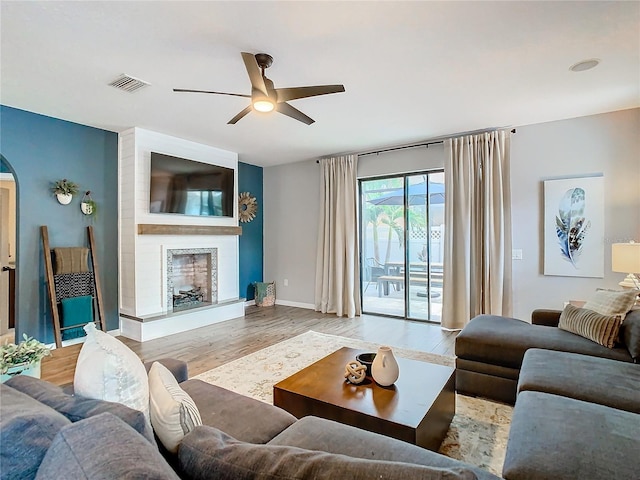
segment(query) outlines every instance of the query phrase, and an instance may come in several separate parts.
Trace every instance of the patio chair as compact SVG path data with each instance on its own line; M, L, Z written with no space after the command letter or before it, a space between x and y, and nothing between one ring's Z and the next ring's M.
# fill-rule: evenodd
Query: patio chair
M376 290L378 287L378 278L385 275L385 270L384 265L379 263L375 258L371 257L365 260L365 280L368 281L364 291L366 292L371 283L376 283Z

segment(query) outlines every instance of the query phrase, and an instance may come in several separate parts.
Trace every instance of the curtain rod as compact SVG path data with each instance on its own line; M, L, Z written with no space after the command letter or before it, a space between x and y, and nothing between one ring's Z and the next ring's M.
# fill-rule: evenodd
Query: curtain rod
M424 146L428 148L431 145L441 144L444 143L444 140L435 141L422 143L403 146L389 148L381 150L357 154L359 157L364 156L389 152L392 151L401 150L411 148L423 147ZM509 131L515 134L517 129L514 128ZM320 160L316 160L316 164L320 162Z

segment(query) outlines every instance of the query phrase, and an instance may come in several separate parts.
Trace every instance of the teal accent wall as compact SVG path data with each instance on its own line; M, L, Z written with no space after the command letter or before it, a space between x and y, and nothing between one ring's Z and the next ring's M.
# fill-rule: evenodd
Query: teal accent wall
M256 218L250 222L244 223L239 223L242 228L242 234L239 238L239 295L249 300L255 299L253 282L263 282L263 196L263 168L239 162L238 167L238 181L239 193L248 192L257 199L258 207Z
M104 302L107 330L117 329L119 325L118 315L117 284L118 280L117 191L118 137L116 133L85 126L0 105L0 152L14 171L18 187L17 260L17 312L16 327L17 339L25 333L47 343L54 341L44 274L44 261L40 231L40 225L48 225L51 247L79 246L87 245L86 225L94 226ZM65 178L80 184L81 191L68 206L59 205L50 189L52 181ZM80 213L81 194L87 189L100 208L94 221Z

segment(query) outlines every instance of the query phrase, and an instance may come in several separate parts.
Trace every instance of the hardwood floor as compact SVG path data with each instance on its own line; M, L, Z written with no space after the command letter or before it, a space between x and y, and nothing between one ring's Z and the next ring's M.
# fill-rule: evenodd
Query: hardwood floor
M189 374L193 376L310 330L383 344L453 356L456 332L443 331L439 325L368 315L352 319L336 317L332 314L323 314L305 309L277 305L273 307L260 308L253 306L246 308L245 317L231 320L194 330L142 343L122 337L118 337L145 361L150 361L165 357L175 358L188 362ZM44 359L42 366L42 378L59 385L72 384L77 357L82 345L74 345L54 350L52 356Z

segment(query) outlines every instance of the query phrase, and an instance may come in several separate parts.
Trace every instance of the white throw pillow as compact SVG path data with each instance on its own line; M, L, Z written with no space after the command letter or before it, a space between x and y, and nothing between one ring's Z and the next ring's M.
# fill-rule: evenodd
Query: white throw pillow
M77 395L89 398L121 403L129 407L142 412L149 418L149 390L146 370L140 358L124 344L110 335L96 329L94 323L89 323L84 328L87 335L78 357L74 379L74 390Z
M193 400L185 391L181 389L172 373L162 364L154 362L149 372L150 410L151 422L155 433L165 447L169 452L176 453L179 445L185 435L197 426L202 425L201 417L198 409Z
M600 314L609 316L614 315L619 316L621 320L624 320L626 314L632 307L636 301L639 293L637 290L625 290L621 291L601 289L597 289L590 299L586 302L582 308L594 311Z

